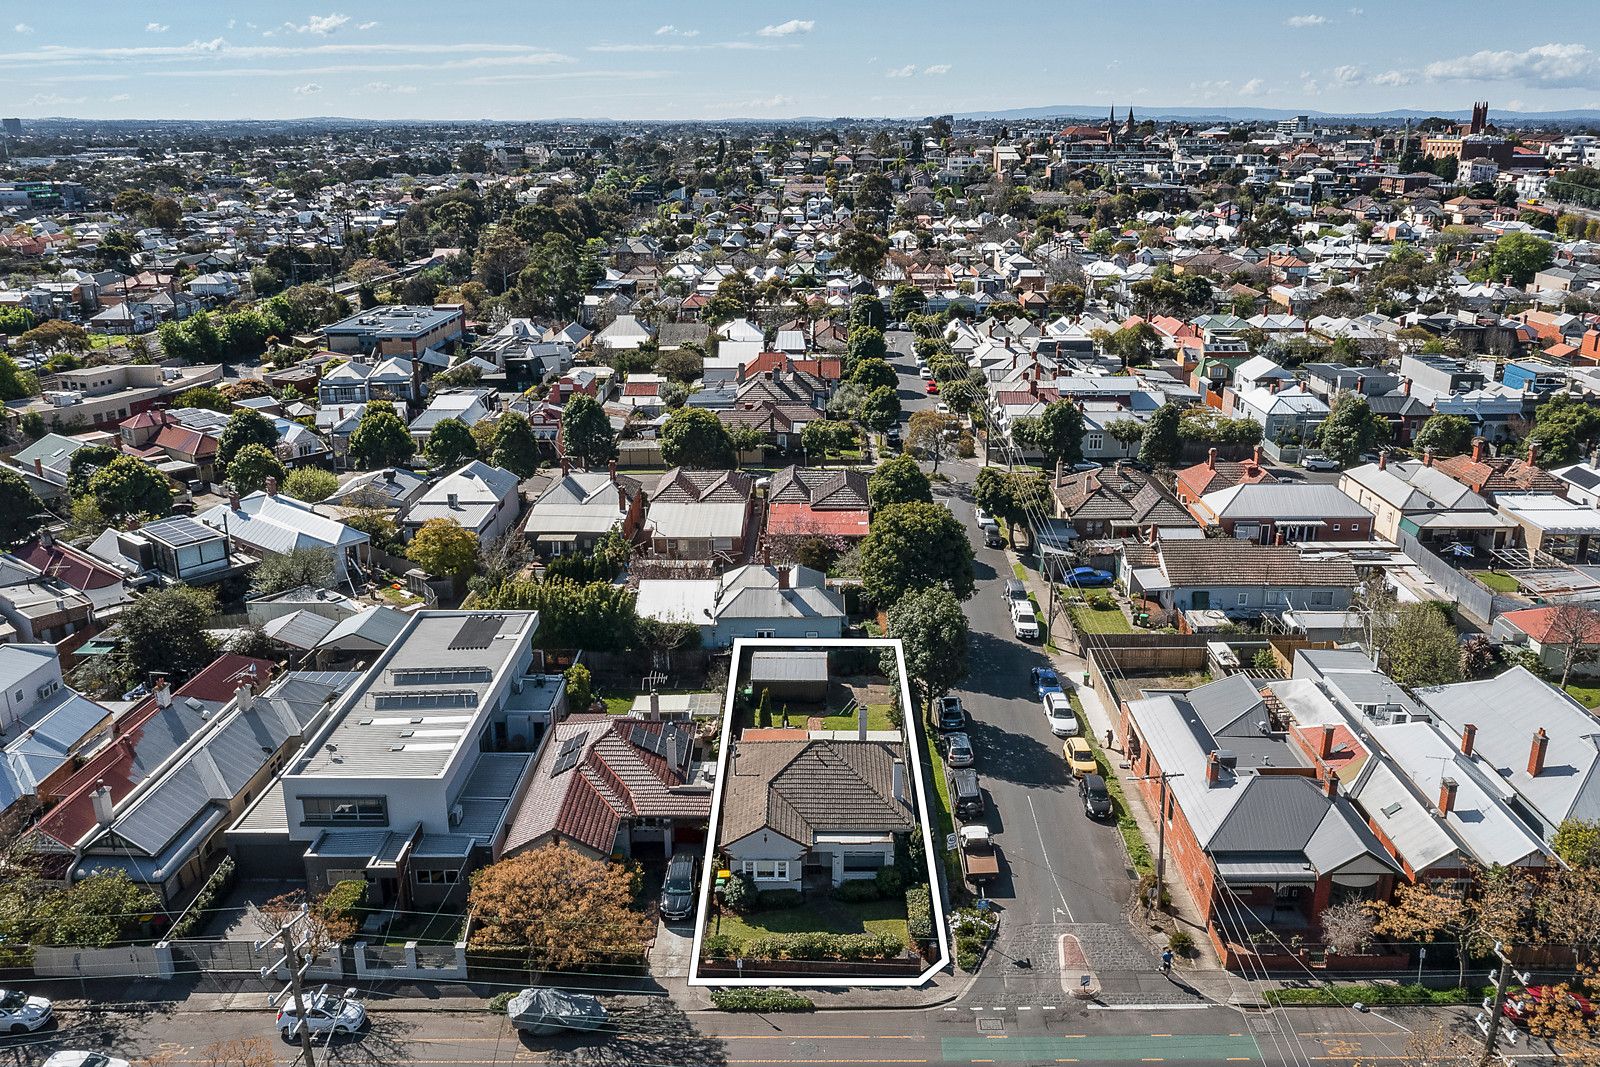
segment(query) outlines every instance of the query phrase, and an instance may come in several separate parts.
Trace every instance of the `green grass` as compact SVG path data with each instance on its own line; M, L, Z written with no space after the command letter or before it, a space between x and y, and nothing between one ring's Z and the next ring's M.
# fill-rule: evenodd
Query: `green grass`
M891 719L891 704L868 704L867 727L869 731L886 731L898 729ZM859 724L856 712L848 715L829 715L821 719L821 728L827 730L855 730Z
M906 906L903 899L864 901L843 901L821 894L810 894L803 906L760 911L741 916L725 913L711 921L708 931L743 941L770 934L817 932L844 934L869 933L893 935L907 940Z
M1592 709L1600 706L1600 686L1585 686L1574 684L1570 684L1565 687L1567 693L1586 707Z
M1132 816L1128 800L1121 781L1114 772L1111 760L1105 751L1096 732L1087 728L1087 721L1075 690L1069 688L1068 695L1073 709L1085 726L1084 734L1091 747L1113 805L1113 813L1131 863L1139 877L1153 876L1155 868L1153 856L1136 819Z
M934 788L938 803L936 809L932 812L935 828L933 845L941 857L945 868L947 883L953 891L962 884L959 856L955 852L944 848L945 841L955 830L949 782L943 757L934 739L928 738L928 743Z
M1414 983L1403 985L1380 983L1340 983L1335 985L1304 988L1269 989L1264 993L1267 1003L1275 1005L1315 1006L1340 1006L1359 1001L1365 1004L1408 1005L1450 1005L1479 1003L1484 996L1492 996L1495 988L1487 986L1474 990L1460 988L1430 989Z
M1479 582L1494 592L1512 594L1519 592L1519 584L1511 575L1495 570L1475 570L1470 572Z
M1069 610L1069 615L1075 627L1081 632L1091 634L1131 634L1135 631L1120 608L1115 605L1109 609L1096 609L1086 603L1073 605Z
M628 696L607 696L602 698L607 714L618 715L625 715L631 711L634 697Z
M389 585L383 585L377 591L378 595L390 603L398 607L404 607L423 602L421 598L403 588L396 589Z

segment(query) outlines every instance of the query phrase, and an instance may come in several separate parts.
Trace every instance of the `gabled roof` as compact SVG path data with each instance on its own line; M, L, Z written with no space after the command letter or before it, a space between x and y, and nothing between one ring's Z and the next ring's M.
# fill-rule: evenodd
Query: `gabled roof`
M769 504L804 505L816 510L863 510L869 507L867 476L863 471L808 468L792 465L774 473L768 493Z
M906 801L894 797L894 764L905 760L903 746L886 742L849 740L761 741L736 741L724 787L718 843L724 847L766 827L803 846L812 847L819 832L905 832L914 827L908 777L901 783Z

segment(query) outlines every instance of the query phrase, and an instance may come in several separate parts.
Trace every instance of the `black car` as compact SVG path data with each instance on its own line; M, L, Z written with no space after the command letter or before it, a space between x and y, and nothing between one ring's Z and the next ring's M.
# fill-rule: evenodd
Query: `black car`
M1112 814L1112 805L1105 781L1101 775L1092 773L1082 775L1079 779L1079 792L1084 804L1084 809L1087 816L1098 819L1107 818Z
M959 697L948 695L940 698L936 714L936 722L939 732L946 732L964 730L968 722L966 713Z
M984 818L987 810L985 798L976 772L968 768L951 770L950 774L951 794L954 811L957 818L965 822L978 821Z
M691 853L677 853L671 859L660 900L660 915L669 920L683 920L693 913L697 867L697 859Z

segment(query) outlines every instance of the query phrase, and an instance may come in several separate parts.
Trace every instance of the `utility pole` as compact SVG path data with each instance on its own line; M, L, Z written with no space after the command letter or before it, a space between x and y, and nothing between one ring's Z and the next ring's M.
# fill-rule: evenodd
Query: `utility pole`
M1499 969L1488 976L1495 984L1496 989L1493 998L1485 998L1483 1005L1489 1014L1486 1020L1481 1011L1476 1019L1485 1037L1483 1050L1479 1060L1479 1067L1488 1067L1494 1056L1504 1010L1508 985L1513 975L1524 985L1528 984L1529 976L1514 971L1509 954L1505 951L1502 943L1497 941L1494 946L1494 953L1500 960Z
M1166 815L1168 792L1168 780L1184 776L1183 772L1164 772L1160 774L1137 777L1131 780L1137 781L1160 780L1160 796L1158 810L1156 814L1158 827L1158 851L1156 863L1156 880L1151 910L1159 909L1164 887L1164 848Z
M277 933L265 941L256 944L257 951L281 939L284 957L276 963L261 969L261 976L265 978L280 967L287 967L291 979L287 991L291 996L299 1026L301 1046L305 1067L316 1067L310 1024L305 1008L302 980L304 972L311 960L302 961L300 953L304 945L295 939L295 929L298 923L309 915L307 909L303 907L297 916L282 925ZM283 997L281 992L275 1000Z

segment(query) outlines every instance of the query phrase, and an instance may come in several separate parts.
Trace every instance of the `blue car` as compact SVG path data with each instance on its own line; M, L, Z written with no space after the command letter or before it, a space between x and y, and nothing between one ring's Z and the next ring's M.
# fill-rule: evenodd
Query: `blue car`
M1041 700L1050 692L1061 692L1062 690L1057 672L1051 668L1037 668L1031 668L1031 680L1037 694Z
M1109 572L1095 568L1084 566L1074 568L1063 577L1066 584L1082 588L1108 586L1114 583L1114 576Z

